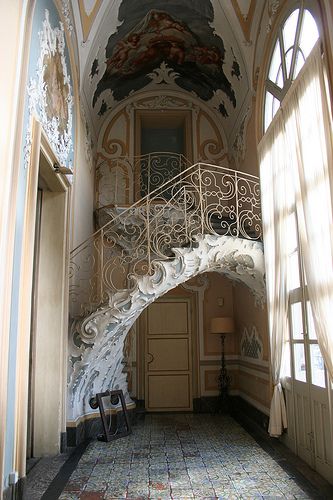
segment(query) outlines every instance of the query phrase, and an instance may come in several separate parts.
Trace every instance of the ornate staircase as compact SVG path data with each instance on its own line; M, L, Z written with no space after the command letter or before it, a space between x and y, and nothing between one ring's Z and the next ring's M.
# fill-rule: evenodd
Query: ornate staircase
M265 289L258 178L223 167L199 163L189 167L172 178L129 207L108 206L101 209L99 215L102 220L111 219L95 233L72 252L70 270L70 313L72 320L70 347L68 418L75 421L78 417L90 413L89 399L94 394L110 388L123 390L128 405L132 402L127 390L126 374L123 369L123 346L128 331L145 307L174 287L201 273L209 271L217 271L248 286L260 302L264 301Z

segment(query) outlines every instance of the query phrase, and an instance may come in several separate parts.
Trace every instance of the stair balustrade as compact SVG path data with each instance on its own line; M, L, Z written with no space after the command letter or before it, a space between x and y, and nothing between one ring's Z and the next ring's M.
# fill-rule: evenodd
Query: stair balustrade
M174 259L174 248L195 246L198 235L211 234L256 240L261 240L260 190L259 179L255 176L219 166L202 163L197 163L181 171L171 179L156 187L145 196L128 208L116 205L98 208L99 220L111 219L90 237L71 252L70 265L70 311L72 318L85 316L107 303L113 294L123 292L128 295L139 277L153 274L156 261ZM145 187L151 189L152 183L143 176L144 186L140 185L140 193Z

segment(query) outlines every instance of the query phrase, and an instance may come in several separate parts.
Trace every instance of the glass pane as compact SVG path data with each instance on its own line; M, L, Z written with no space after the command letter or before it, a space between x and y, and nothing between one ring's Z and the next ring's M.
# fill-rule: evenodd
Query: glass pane
M265 131L267 130L271 122L273 117L272 114L272 110L273 96L270 92L266 91L265 108L265 122L264 120L265 126Z
M291 377L290 355L290 342L286 342L285 345L285 347L283 355L281 371L281 376L284 377Z
M286 53L288 49L294 45L295 38L299 13L299 9L296 9L289 17L286 21L282 30L283 34L284 50Z
M272 119L273 119L280 106L280 101L276 98L274 97L273 101L272 112Z
M284 83L283 78L282 66L279 67L281 68L279 68L275 82L280 88L283 88Z
M304 382L306 382L306 369L305 358L304 345L302 344L294 344L294 361L295 379Z
M289 266L287 280L288 278L288 290L290 291L300 287L299 265L298 252L297 250L289 256Z
M308 56L319 37L318 29L314 19L309 11L305 10L304 12L299 44L299 45L304 54L305 58Z
M294 45L298 19L299 15L299 9L296 9L289 17L285 23L283 30L283 36L285 56L286 62L287 76L289 77L292 55L293 51L292 49Z
M324 361L321 355L320 349L317 344L311 344L310 347L311 371L312 384L321 387L326 387L325 378L325 374Z
M277 83L277 77L279 70L281 66L281 60L280 45L279 40L277 40L273 53L270 64L270 67L268 77L273 82Z
M312 310L311 305L309 301L307 301L306 305L307 313L308 331L308 335L310 340L315 340L318 338L317 337L314 325Z
M304 331L303 329L302 312L302 306L300 302L298 302L291 305L291 311L292 333L292 338L295 339L303 339L303 335Z
M290 71L291 63L292 59L293 49L291 49L286 53L285 57L286 63L287 76L289 79L290 75Z
M304 64L305 60L305 59L302 52L299 49L297 52L296 60L295 64L294 73L292 76L293 81L297 76Z

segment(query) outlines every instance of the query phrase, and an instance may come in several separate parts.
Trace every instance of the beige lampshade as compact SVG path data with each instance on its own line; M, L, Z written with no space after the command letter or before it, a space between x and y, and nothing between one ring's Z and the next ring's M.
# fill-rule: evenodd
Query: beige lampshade
M230 317L217 317L211 319L211 333L216 334L221 334L232 333L235 331L234 324L234 319Z

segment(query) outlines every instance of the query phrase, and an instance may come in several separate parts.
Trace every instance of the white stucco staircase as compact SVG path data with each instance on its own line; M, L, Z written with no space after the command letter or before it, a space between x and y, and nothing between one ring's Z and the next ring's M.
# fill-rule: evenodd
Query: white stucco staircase
M258 179L225 168L201 164L193 166L115 217L72 253L71 273L72 309L72 323L69 349L68 420L75 422L82 416L93 412L89 405L89 399L95 394L111 388L123 390L127 404L132 403L127 387L126 374L123 369L123 348L126 337L131 327L144 309L156 299L180 284L201 273L214 271L247 285L260 303L264 301L265 293L263 248L260 239L260 208ZM118 283L123 283L120 271L126 272L128 287L120 287ZM168 198L161 203L164 194L167 190ZM221 228L215 227L220 218Z

